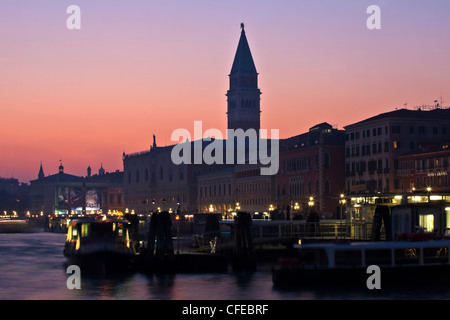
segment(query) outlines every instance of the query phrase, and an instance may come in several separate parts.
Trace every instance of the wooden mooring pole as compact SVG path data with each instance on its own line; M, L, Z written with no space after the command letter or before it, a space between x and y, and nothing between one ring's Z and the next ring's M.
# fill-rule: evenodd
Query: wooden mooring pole
M253 245L253 236L251 230L252 222L252 218L248 212L238 212L235 218L235 229L233 253L232 263L233 271L256 271L256 262Z

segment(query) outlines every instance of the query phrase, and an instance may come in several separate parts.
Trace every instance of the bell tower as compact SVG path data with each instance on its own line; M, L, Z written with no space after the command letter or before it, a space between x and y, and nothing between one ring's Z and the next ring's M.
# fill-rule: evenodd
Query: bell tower
M241 23L241 34L234 60L229 77L230 82L229 89L226 94L227 98L227 113L228 123L227 128L235 130L240 128L245 131L249 129L255 129L259 134L260 124L260 98L261 92L258 86L258 76L246 36L243 23Z

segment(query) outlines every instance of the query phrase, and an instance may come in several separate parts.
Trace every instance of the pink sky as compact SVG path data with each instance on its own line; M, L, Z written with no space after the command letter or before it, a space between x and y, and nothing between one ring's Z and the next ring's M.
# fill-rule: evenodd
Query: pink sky
M282 1L175 1L44 1L34 2L18 0L2 2L0 9L0 38L2 45L0 56L0 177L14 177L24 182L36 178L41 160L46 174L56 173L61 158L67 173L85 175L88 165L96 172L102 163L107 171L122 170L121 152L131 153L148 149L155 133L158 145L171 144L170 138L172 131L178 128L193 130L193 121L202 120L204 128L226 129L226 92L228 88L228 76L239 39L241 21L245 22L247 36L259 75L259 86L262 92L261 113L262 128L279 129L282 138L302 133L315 124L325 122L341 127L409 103L408 107L432 103L441 96L446 100L450 100L450 20L447 16L450 6L449 1ZM382 11L382 29L371 31L366 28L366 7L377 3ZM81 30L70 31L66 27L66 7L75 3L81 7Z

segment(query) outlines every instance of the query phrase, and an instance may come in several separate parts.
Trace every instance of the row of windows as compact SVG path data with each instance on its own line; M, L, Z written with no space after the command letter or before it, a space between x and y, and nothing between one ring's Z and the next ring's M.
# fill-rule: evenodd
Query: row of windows
M367 171L370 173L368 174L374 174L376 170L377 172L378 173L382 173L383 168L384 169L388 170L389 168L389 159L385 159L384 168L383 166L383 162L382 158L377 160L363 161L348 163L346 163L346 174L348 175L355 174L355 172L361 174ZM394 159L394 165L395 169L396 169L398 161Z
M248 100L242 99L241 102L241 108L248 109L257 109L258 107L258 101L254 100ZM234 100L230 100L229 105L229 109L233 109L236 108L236 101Z
M241 207L244 206L252 206L258 205L266 207L267 209L268 210L270 203L271 202L269 198L265 197L256 197L254 198L250 198L238 199L238 201Z
M382 127L378 127L378 128L369 129L355 132L347 133L346 136L346 141L360 140L361 135L363 139L372 137L370 136L372 135L373 137L377 136L381 136L382 134ZM384 126L384 133L388 135L388 126Z
M422 177L417 177L416 179L416 183L415 186L412 180L410 183L410 189L414 188L419 189L417 188L436 187L444 187L448 186L448 177L449 176L446 175L442 176L434 176L430 177L426 176ZM401 180L401 187L403 191L404 189L404 182L405 181Z
M314 194L320 194L319 187L319 182L317 179L314 184L315 188L313 191L313 184L311 180L307 184L302 180L291 180L289 184L289 189L290 190L286 191L286 186L284 183L282 186L278 185L277 188L277 194L280 198L280 196L287 196L295 198L293 199L298 199L301 197L308 197ZM331 184L327 178L324 184L324 194L329 195L331 191Z
M447 157L436 157L438 158L422 159L415 160L416 165L415 166L416 170L422 170L438 168L448 168L449 164L449 158ZM413 166L414 160L401 160L400 163L400 169L413 169Z
M204 197L223 196L228 196L232 195L232 191L231 184L219 184L218 186L214 185L215 186L201 186L199 187L200 191L200 197Z
M361 145L355 145L351 147L347 147L345 153L346 151L346 158L369 155L374 154L385 153L389 152L389 142L385 140L384 145L381 142L370 144L359 146ZM404 149L404 146L398 141L392 141L392 149L398 151ZM409 141L409 150L416 150L419 146L413 141Z
M431 127L421 126L409 126L409 128L403 127L403 131L401 125L392 125L391 128L391 133L394 134L408 133L411 134L428 134L439 135L439 134L443 135L447 135L447 127L439 127L435 126ZM347 133L346 136L346 141L351 141L358 140L362 137L364 139L377 136L381 136L383 133L383 127L376 127L378 128L369 129L355 132ZM388 126L384 126L384 134L388 134Z
M282 165L283 171L289 173L307 171L311 169L311 156L302 156L304 157L299 157L283 160ZM323 159L323 169L330 169L330 157L328 153L325 153ZM314 169L317 169L319 166L319 155L316 153L314 163Z
M134 178L134 182L136 183L140 183L141 181L146 182L151 181L149 182L155 183L156 181L156 173L154 169L150 171L150 175L148 169L144 169L143 176L141 180L141 172L138 170L135 171ZM178 172L178 180L180 181L184 180L184 171L182 167L181 166ZM164 178L164 168L161 166L159 169L158 174L159 180L163 180ZM171 168L169 168L168 173L168 180L173 182L174 178L173 173ZM132 173L133 172L129 171L127 176L127 180L130 185L132 182Z
M291 181L289 185L289 194L291 197L292 195L294 199L298 199L301 197L309 196L313 193L311 181L307 183L307 190L305 190L305 185L304 181ZM329 195L331 186L330 187L330 183L327 179L324 184L324 193L325 195ZM315 186L315 192L319 194L319 185L318 181L316 181ZM283 185L282 194L283 195L285 195L285 189Z
M122 203L122 194L109 194L108 204L116 204L121 205Z
M381 153L386 152L384 153L389 152L389 145L388 141L384 141L384 149L382 148L383 146L382 142L374 143L371 146L370 144L359 146L361 145L355 145L351 147L352 148L348 147L346 149L346 156L347 158L352 157L368 155ZM398 143L397 146L398 148Z
M268 182L255 182L253 183L239 183L237 186L237 191L238 193L242 193L256 191L266 191L270 190L270 183Z
M363 181L365 180L352 181L347 181L347 189L348 191L352 190L352 187L356 187L358 191L359 192L363 191L357 186L362 186L364 187L363 192L365 191L372 192L389 192L389 179L384 180L382 179L373 179L371 180Z

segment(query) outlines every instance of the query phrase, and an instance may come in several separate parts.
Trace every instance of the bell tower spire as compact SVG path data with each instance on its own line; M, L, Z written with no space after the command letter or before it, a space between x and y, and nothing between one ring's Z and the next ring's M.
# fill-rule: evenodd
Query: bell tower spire
M38 175L38 179L43 179L45 177L42 164L42 160L40 166L40 167Z
M258 86L258 75L246 36L244 23L241 23L241 34L229 77L230 81L230 86L227 92L227 103L228 129L237 129L241 128L245 131L248 129L254 129L258 132L260 128L260 98L261 92Z

